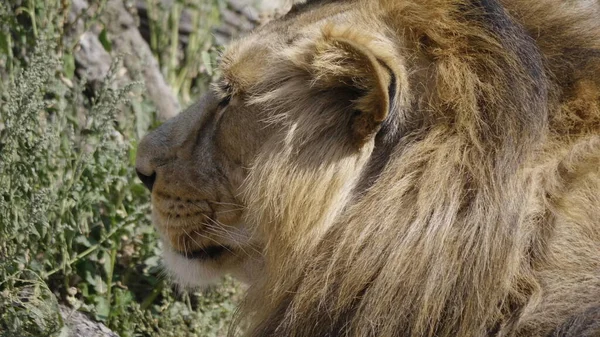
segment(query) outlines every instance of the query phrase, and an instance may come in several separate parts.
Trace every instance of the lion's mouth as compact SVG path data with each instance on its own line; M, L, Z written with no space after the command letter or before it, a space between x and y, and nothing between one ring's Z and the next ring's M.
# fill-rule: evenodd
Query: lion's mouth
M231 248L221 245L211 246L191 251L187 251L183 252L178 250L177 253L184 257L188 259L199 260L214 260L219 258L227 252L231 252Z

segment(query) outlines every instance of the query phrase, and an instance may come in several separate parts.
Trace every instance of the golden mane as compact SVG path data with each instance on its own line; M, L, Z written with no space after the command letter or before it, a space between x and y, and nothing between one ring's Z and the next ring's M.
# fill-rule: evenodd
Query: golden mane
M303 13L340 6L355 11L354 21L322 28L323 41L308 40L285 49L285 55L267 71L257 85L261 94L251 98L250 105L270 105L275 113L302 116L282 141L262 150L245 183L246 221L257 225L256 232L265 240L266 274L249 294L244 306L254 322L247 336L544 336L554 333L567 335L569 318L578 317L589 326L600 318L600 119L600 22L597 2L464 0L382 1L324 1L296 10L282 21L295 19ZM329 36L366 45L393 68L400 84L387 121L398 134L376 138L373 146L358 150L336 141L339 137L322 116L341 107L322 92L334 82L320 81L324 77L348 71L347 58L319 58L319 53L334 45ZM299 69L311 69L305 77L289 75ZM315 146L308 135L322 134ZM312 78L313 86L302 85ZM381 33L373 37L374 26ZM366 171L354 169L366 164ZM600 334L600 327L588 335Z
M164 244L165 265L181 284L201 285L227 272L252 283L239 318L248 321L247 337L539 337L600 337L600 3L596 0L315 0L303 5L231 45L224 53L220 67L223 77L200 102L146 136L138 148L136 170L152 193L153 219Z

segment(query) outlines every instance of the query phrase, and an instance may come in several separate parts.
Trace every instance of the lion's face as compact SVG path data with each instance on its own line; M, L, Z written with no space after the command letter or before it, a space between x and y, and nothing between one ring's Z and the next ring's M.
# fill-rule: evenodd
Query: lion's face
M146 136L138 148L137 169L141 179L152 192L152 218L164 242L165 265L174 273L180 283L187 285L199 285L204 284L227 272L232 273L242 279L248 279L260 265L260 241L253 238L243 219L245 206L239 195L241 184L245 176L245 168L249 167L266 133L252 116L252 110L244 106L237 97L218 97L212 92L202 98L198 103Z
M145 137L138 148L137 169L140 177L151 190L154 222L164 241L166 264L183 284L202 284L227 271L247 280L253 280L262 267L264 250L283 244L291 232L316 229L314 235L320 235L349 197L372 150L375 135L382 125L392 104L403 104L398 87L405 80L397 63L385 64L392 52L372 46L383 43L378 36L356 36L350 28L337 26L314 17L300 17L277 22L230 46L223 56L221 67L223 78L198 103ZM302 220L291 218L297 213L288 208L305 209ZM292 30L298 19L305 28ZM268 237L276 231L279 239ZM315 24L306 25L308 19Z

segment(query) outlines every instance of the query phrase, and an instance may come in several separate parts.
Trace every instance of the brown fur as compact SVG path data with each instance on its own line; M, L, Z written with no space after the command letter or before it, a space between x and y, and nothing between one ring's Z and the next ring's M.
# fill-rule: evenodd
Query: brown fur
M186 116L181 124L203 132L178 131L192 140L188 146L194 155L165 175L197 172L188 185L208 186L198 197L206 199L212 187L244 207L236 221L224 219L224 224L251 233L239 247L253 247L260 252L260 272L252 272L251 287L243 307L251 324L246 336L524 336L599 336L598 313L600 304L600 5L597 1L429 0L331 1L310 2L232 45L222 58L223 82L215 87L220 97L230 99L226 108L192 108L184 116L201 115L203 122L190 123ZM165 140L177 127L152 134L142 148L155 149L159 138L168 153L180 149ZM145 150L139 162L149 162L157 150ZM158 170L151 165L137 165L148 174ZM163 232L171 231L162 221L158 225ZM188 225L201 230L206 222ZM177 247L180 235L170 243Z

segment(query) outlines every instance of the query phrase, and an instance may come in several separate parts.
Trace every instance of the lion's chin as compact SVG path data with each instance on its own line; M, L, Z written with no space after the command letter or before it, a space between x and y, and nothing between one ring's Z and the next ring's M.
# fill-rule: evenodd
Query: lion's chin
M208 259L200 259L186 258L177 252L167 248L163 251L164 266L176 283L181 286L187 288L205 288L218 282L227 272L224 268L215 264L215 262Z
M224 276L229 274L238 280L249 285L254 282L261 273L263 261L254 257L239 258L240 256L232 257L230 251L226 250L213 253L219 256L202 256L198 258L191 256L186 257L171 248L165 243L163 253L164 267L176 284L184 288L206 288L219 282Z

